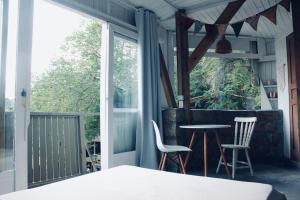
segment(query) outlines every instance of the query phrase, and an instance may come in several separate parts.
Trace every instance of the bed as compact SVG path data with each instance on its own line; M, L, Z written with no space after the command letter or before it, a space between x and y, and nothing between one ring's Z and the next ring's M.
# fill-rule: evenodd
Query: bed
M64 199L81 200L85 199L94 200L98 199L109 200L198 200L263 200L286 200L285 196L273 189L271 185L261 184L257 183L243 182L221 179L180 174L147 169L130 166L121 166L115 168L85 175L31 189L16 192L0 196L0 200L57 200Z

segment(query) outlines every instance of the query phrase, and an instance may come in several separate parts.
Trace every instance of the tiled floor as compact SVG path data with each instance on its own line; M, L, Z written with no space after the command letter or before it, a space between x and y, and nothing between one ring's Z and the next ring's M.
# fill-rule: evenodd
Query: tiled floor
M300 200L300 169L294 167L288 166L281 164L274 164L270 165L262 164L254 164L254 176L250 176L249 170L245 169L237 171L237 175L236 180L255 182L270 184L277 190L285 194L288 200ZM220 171L220 174L216 175L214 170L210 170L209 176L213 177L224 178L228 178L225 173L225 170ZM187 172L190 174L197 175L202 175L202 172L198 171Z

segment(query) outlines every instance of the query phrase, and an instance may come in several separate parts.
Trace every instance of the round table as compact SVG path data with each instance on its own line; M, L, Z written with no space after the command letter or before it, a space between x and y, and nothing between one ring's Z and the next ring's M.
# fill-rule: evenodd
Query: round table
M229 177L230 176L231 176L230 172L228 168L226 159L223 151L221 145L218 133L216 130L216 129L220 129L229 128L232 126L230 125L216 124L204 124L200 125L184 125L178 126L183 129L188 129L193 130L192 136L190 142L189 147L191 150L197 133L198 134L203 133L204 135L204 174L206 177L208 173L208 169L207 150L207 137L209 133L214 133L216 143L221 155L222 160L223 160L226 171ZM189 159L190 155L191 152L188 152L186 157L185 159L184 166L185 168ZM204 130L202 131L197 131L199 130ZM214 130L212 131L207 131L209 130Z

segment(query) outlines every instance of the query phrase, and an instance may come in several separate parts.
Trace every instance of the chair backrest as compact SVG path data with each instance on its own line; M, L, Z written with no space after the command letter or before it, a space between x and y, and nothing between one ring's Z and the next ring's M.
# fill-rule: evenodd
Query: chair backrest
M159 129L155 121L152 120L153 126L154 126L154 130L156 138L156 144L159 150L162 151L164 150L162 149L165 149L164 145L163 145Z
M256 117L235 117L234 122L235 120L235 131L234 144L236 145L240 145L245 147L249 147L251 139L257 119Z

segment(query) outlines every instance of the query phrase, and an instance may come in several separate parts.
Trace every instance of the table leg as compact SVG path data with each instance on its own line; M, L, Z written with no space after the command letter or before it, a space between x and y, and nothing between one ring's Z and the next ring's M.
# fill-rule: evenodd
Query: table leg
M192 149L192 145L193 146L196 134L196 133L197 132L193 131L189 146L190 149ZM188 152L187 153L184 163L184 167L185 169L188 162L190 155L191 152L190 151Z
M222 160L223 160L225 169L228 176L231 177L231 174L228 168L227 161L225 157L224 153L222 149L219 137L217 132L215 132L215 137L218 148L219 149Z
M208 170L207 154L207 131L204 131L204 176L207 176L208 174L207 170Z

